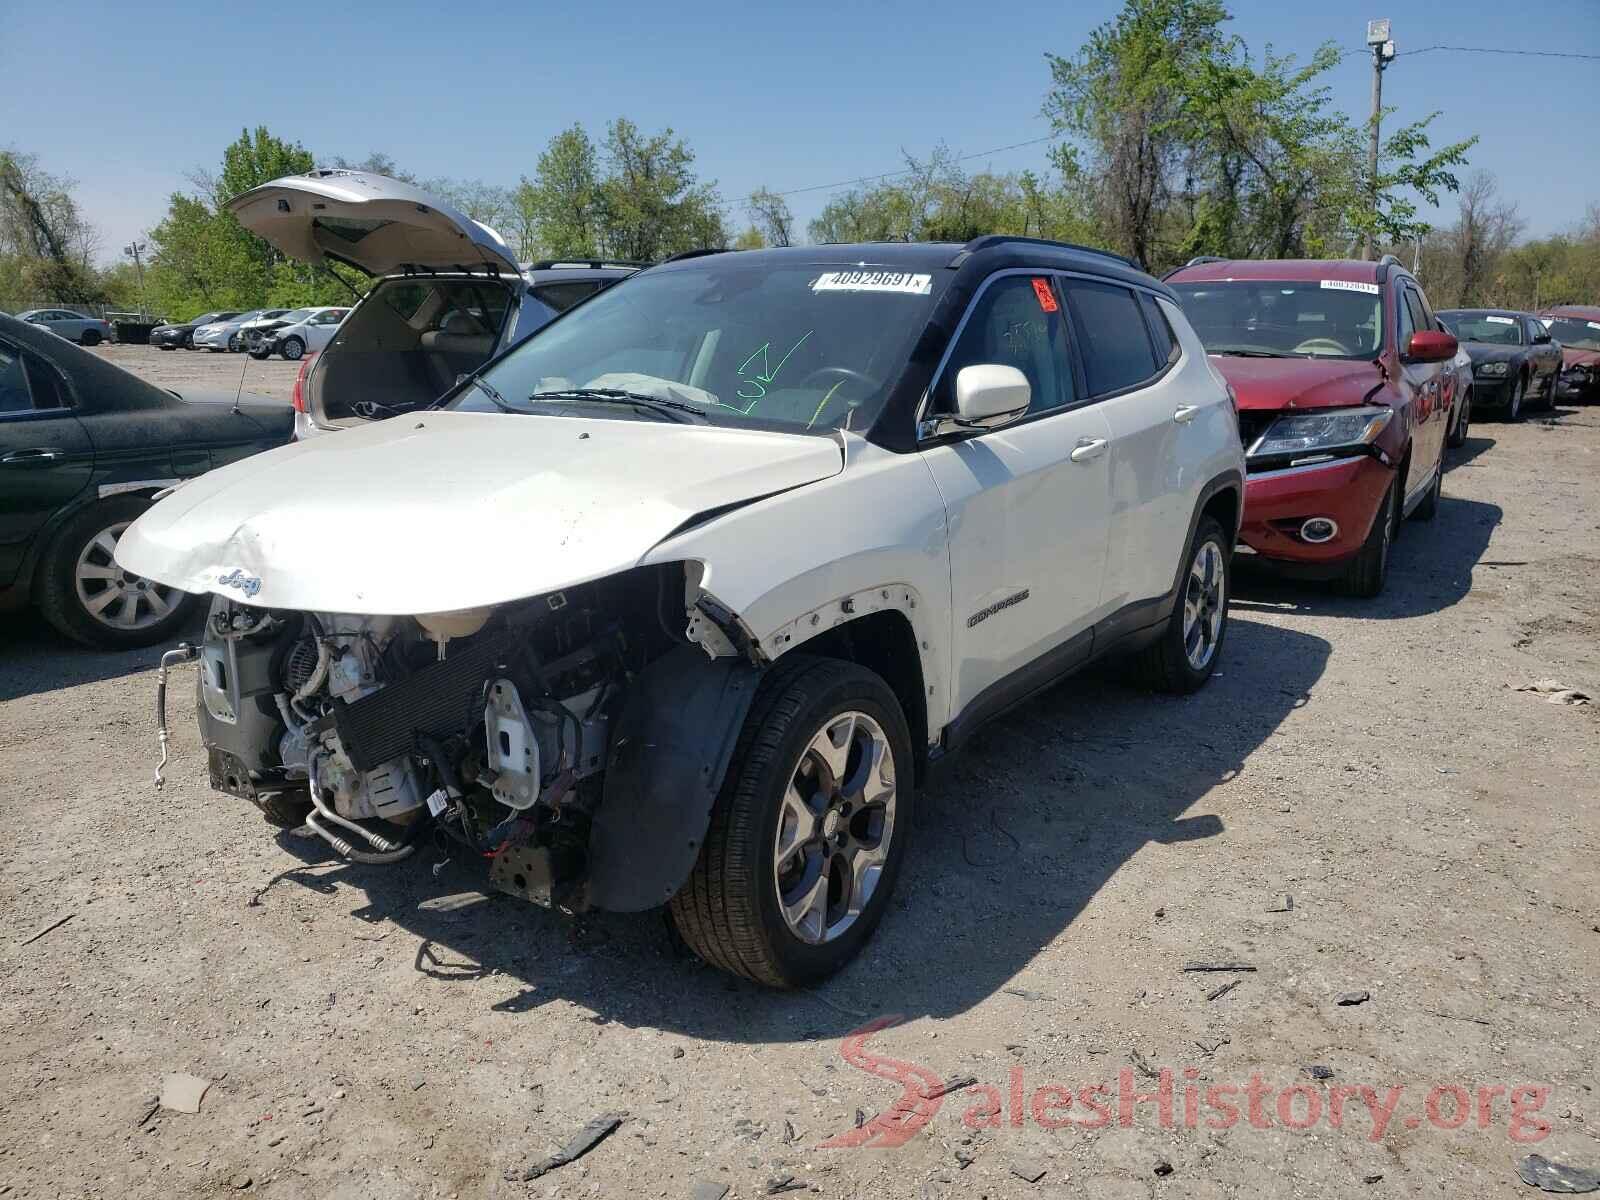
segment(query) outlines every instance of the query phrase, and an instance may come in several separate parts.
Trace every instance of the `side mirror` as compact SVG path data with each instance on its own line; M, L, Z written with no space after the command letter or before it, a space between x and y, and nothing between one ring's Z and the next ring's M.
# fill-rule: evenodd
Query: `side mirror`
M963 368L958 372L955 385L956 418L964 428L988 429L997 428L1025 415L1031 399L1031 387L1025 375L1016 367L998 364L977 364Z
M1405 349L1404 357L1407 361L1422 362L1444 361L1454 358L1458 348L1458 340L1450 334L1424 330L1412 334Z
M1532 340L1534 344L1548 344L1552 342L1552 336L1547 332L1535 334Z

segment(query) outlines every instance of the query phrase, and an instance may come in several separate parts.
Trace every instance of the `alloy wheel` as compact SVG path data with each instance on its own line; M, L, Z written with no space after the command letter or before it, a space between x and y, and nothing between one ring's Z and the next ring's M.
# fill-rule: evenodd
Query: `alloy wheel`
M1214 541L1207 539L1197 548L1188 576L1184 599L1183 620L1184 650L1191 668L1202 671L1214 656L1221 633L1226 596L1226 585L1222 550Z
M806 745L783 793L773 848L773 878L779 909L789 930L803 942L819 946L841 937L860 917L880 883L895 832L896 790L894 755L880 722L861 711L849 711L830 718Z
M78 555L74 570L74 584L77 598L86 613L97 622L114 630L129 631L147 628L170 615L183 598L181 593L124 571L114 560L116 545L131 522L125 521L110 525L88 541Z

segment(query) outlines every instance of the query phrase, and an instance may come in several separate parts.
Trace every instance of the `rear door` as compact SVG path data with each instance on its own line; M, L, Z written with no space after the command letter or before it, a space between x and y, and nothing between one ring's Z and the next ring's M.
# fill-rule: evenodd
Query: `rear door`
M1018 367L1028 379L1033 393L1028 416L1010 426L927 448L923 453L947 507L953 608L952 713L981 717L1087 657L1092 645L1092 625L1098 617L1108 534L1110 431L1102 407L1086 400L1072 361L1070 324L1053 279L1046 273L1009 272L990 278L974 299L932 392L932 413L954 412L954 376L965 366L990 362Z
M0 338L0 586L12 585L33 541L54 514L79 496L91 484L95 455L88 437L72 410L64 406L65 388L51 367L23 349Z
M1110 526L1102 605L1109 611L1168 593L1188 534L1189 508L1197 482L1182 478L1182 464L1206 460L1205 427L1191 424L1200 410L1185 403L1170 369L1180 354L1166 318L1153 297L1116 283L1069 276L1062 283L1072 315L1088 394L1098 405L1112 433L1109 450ZM1187 444L1198 444L1198 452L1185 453Z

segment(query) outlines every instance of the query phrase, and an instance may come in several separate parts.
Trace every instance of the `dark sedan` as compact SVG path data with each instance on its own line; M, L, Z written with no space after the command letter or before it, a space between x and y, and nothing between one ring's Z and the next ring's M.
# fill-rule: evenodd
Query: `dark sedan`
M1558 305L1543 310L1539 316L1562 349L1563 370L1557 394L1564 400L1593 403L1600 402L1600 306Z
M179 395L156 387L38 327L0 315L0 609L35 604L54 627L79 642L113 648L137 647L167 640L189 618L195 598L122 572L113 559L117 540L159 492L210 469L288 442L294 425L291 405L234 392Z
M176 322L160 325L151 331L149 344L165 350L172 350L180 348L194 349L193 340L194 331L201 326L214 322L230 320L239 315L239 310L219 310L202 314L187 322Z
M1507 421L1519 421L1528 406L1547 411L1554 406L1557 382L1561 371L1561 352L1542 322L1531 313L1490 309L1458 309L1441 311L1436 315L1454 333L1472 360L1474 413L1497 408Z

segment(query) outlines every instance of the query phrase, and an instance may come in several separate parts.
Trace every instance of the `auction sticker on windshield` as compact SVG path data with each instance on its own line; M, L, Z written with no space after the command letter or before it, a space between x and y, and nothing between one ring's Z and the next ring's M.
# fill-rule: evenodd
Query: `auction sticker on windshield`
M1493 315L1485 316L1485 320L1490 323L1509 325L1515 324L1515 321L1511 318Z
M876 271L841 271L823 273L812 285L813 292L838 291L894 293L921 295L931 295L931 274Z
M1326 289L1360 292L1375 295L1379 294L1380 289L1377 284L1366 282L1322 279L1320 283L1321 288Z

